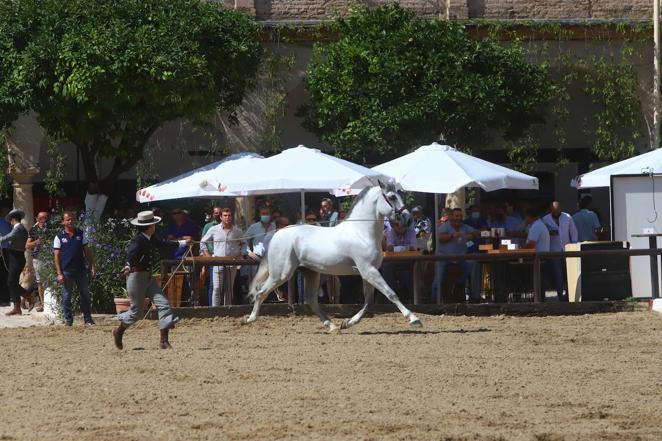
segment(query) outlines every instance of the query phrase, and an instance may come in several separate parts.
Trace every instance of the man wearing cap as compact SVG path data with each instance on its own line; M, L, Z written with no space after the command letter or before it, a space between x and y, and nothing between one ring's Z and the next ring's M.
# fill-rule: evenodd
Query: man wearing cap
M159 319L160 337L160 349L171 349L168 339L170 329L174 328L175 324L179 319L172 311L167 298L152 276L151 270L153 266L152 257L156 249L165 249L169 250L185 247L191 240L181 240L175 241L158 238L154 235L157 223L161 221L160 217L154 216L153 211L141 211L130 223L138 227L138 232L131 241L127 250L127 262L123 272L127 279L126 287L130 304L130 309L119 314L120 325L112 330L114 342L118 350L123 348L122 338L126 329L138 320L142 318L144 299L149 298L157 310Z
M86 261L89 268L90 277L95 277L96 269L92 253L87 245L88 241L82 230L75 227L74 222L75 214L66 210L63 214L63 229L57 232L53 242L54 261L57 274L57 282L63 286L63 292L62 301L65 326L73 326L73 316L71 308L71 295L74 282L79 291L85 326L95 325L91 315L91 299L89 291L89 284L88 273L86 269Z
M6 263L8 275L7 280L7 285L13 305L12 309L5 314L8 316L22 314L20 305L22 296L26 297L26 291L20 286L19 279L26 262L25 257L25 246L28 237L28 233L25 227L19 222L25 217L25 213L21 210L15 209L9 212L5 219L12 225L12 230L7 234L0 237L0 245L7 245L5 254L8 258Z

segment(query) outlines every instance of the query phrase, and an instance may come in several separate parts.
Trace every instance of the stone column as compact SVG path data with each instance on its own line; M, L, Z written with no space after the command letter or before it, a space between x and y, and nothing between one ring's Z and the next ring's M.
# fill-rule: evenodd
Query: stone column
M23 210L25 213L25 219L22 221L28 230L35 222L34 213L34 205L32 189L33 185L33 178L38 174L39 170L34 168L23 171L11 171L10 175L12 179L13 193L13 207Z
M255 0L234 0L234 8L243 12L250 15L255 16L256 12L255 4ZM226 4L229 2L226 0Z

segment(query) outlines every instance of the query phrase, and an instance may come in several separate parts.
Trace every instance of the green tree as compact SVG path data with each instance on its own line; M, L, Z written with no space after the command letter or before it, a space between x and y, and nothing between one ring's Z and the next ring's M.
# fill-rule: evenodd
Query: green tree
M447 143L466 149L478 149L491 144L495 137L511 140L520 138L531 124L544 122L543 108L554 93L545 66L526 62L521 46L516 41L504 46L490 39L474 40L469 37L461 23L441 20L418 20L395 3L372 9L361 7L352 10L346 19L338 19L333 26L339 37L337 42L316 45L305 82L306 88L310 95L310 103L301 109L307 127L337 149L338 153L350 159L375 162L401 154L416 146L437 140L442 133Z
M165 123L180 118L202 124L217 110L233 115L246 93L253 87L260 58L259 28L252 18L238 12L224 9L216 3L198 0L7 0L0 3L0 128L9 126L19 114L32 109L50 138L70 142L79 147L88 183L100 183L102 189L110 187L120 174L131 169L142 157L144 146L157 129ZM112 168L102 177L99 164L103 158L112 159Z

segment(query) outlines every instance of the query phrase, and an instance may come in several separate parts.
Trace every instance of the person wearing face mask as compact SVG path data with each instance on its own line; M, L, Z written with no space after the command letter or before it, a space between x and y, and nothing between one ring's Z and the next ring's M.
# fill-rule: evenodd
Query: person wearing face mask
M563 212L558 201L553 201L550 206L550 212L541 219L549 231L550 241L550 251L555 252L564 251L567 244L577 242L578 236L577 230L574 222L571 216L567 213ZM555 287L559 301L567 301L567 295L564 295L564 289L567 293L566 280L566 267L564 259L559 258L550 260L554 277L554 281Z
M249 226L245 234L245 238L248 248L248 256L256 260L260 260L264 255L266 251L265 238L269 233L275 231L276 227L273 221L270 208L266 206L262 206L259 210L259 217L258 221ZM250 266L250 276L252 277L255 273L257 269L257 266Z

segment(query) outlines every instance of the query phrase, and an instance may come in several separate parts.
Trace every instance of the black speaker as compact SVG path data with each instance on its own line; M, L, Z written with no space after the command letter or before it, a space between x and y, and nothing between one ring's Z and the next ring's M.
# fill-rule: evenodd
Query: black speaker
M621 300L631 295L631 283L629 261L629 256L592 256L581 258L581 293L582 301ZM582 244L580 246L581 251L596 250L606 250L629 249L629 242L597 242Z

